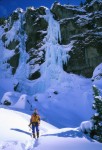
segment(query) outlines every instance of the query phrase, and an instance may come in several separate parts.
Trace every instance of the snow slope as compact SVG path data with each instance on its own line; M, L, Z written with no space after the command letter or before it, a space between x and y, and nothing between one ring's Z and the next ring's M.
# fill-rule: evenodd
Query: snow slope
M39 112L41 115L43 120L52 124L57 127L63 128L64 127L75 127L79 126L82 121L85 121L90 119L92 115L93 111L92 110L92 103L93 99L91 87L92 83L90 79L86 79L82 77L73 74L69 74L61 72L59 77L61 82L57 81L53 83L53 81L51 87L46 90L46 91L42 93L38 93L31 96L21 93L19 93L12 91L12 82L11 80L11 85L9 80L8 88L3 96L1 92L1 103L3 104L5 100L7 100L11 102L11 106L6 107L10 108L24 112L29 114L35 109L33 108L38 108ZM2 88L4 86L5 89L5 84L2 84Z
M40 138L36 140L31 137L31 132L28 127L30 116L23 113L12 110L8 110L3 108L0 108L0 118L1 122L0 127L0 150L43 150L57 150L55 149L64 150L69 150L67 149L73 150L77 149L86 150L86 149L101 150L102 146L100 143L93 141L87 137L86 137L82 134L78 128L67 128L59 129L41 120L40 131Z

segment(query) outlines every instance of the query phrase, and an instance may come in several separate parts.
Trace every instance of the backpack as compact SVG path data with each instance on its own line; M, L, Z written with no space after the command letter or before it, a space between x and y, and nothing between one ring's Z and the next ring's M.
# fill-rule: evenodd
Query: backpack
M39 124L40 120L40 116L37 114L35 115L34 113L31 118L31 122L38 122Z

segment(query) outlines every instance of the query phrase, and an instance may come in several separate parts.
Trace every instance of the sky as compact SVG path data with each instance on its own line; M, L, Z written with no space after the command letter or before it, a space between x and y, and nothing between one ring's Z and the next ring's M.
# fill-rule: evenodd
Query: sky
M4 17L10 15L12 12L13 11L17 8L20 7L18 8L23 8L25 11L26 7L30 6L34 6L36 9L36 7L45 6L49 8L51 7L51 5L56 1L54 0L0 0L0 17ZM61 3L61 4L65 4L78 5L80 4L81 0L59 0L57 1ZM84 2L86 0L82 0Z

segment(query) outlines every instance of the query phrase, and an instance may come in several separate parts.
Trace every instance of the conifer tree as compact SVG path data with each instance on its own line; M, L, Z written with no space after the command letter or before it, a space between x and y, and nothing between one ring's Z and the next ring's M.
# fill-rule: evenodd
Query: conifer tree
M83 2L81 0L80 5L80 7L83 7Z
M94 0L86 0L84 3L84 5L89 4Z
M102 142L102 97L100 96L100 92L96 86L93 86L94 100L93 104L93 108L95 111L95 113L92 118L93 124L93 128L90 132L90 136L96 140L100 142Z
M86 0L86 3L89 3L93 0Z

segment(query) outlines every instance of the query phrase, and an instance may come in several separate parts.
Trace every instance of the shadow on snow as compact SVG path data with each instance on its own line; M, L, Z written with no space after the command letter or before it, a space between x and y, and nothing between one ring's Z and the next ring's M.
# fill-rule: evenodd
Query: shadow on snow
M55 136L67 138L69 137L72 138L77 138L75 137L81 138L85 138L90 141L93 142L95 141L93 140L87 135L83 133L79 130L75 131L77 130L67 130L69 131L65 131L58 133L48 134L44 134L41 136ZM31 136L31 133L25 131L20 129L14 128L12 128L10 129L18 132L24 133ZM35 140L35 144L34 147L38 146L39 145L37 140Z
M41 136L55 136L69 138L67 137L73 138L77 138L75 137L81 138L85 137L86 139L92 142L94 142L89 136L81 132L81 131L70 130L68 131L64 131L59 133L51 134L46 134Z
M31 136L31 133L25 131L20 129L14 128L12 128L10 129L18 132L24 133Z

